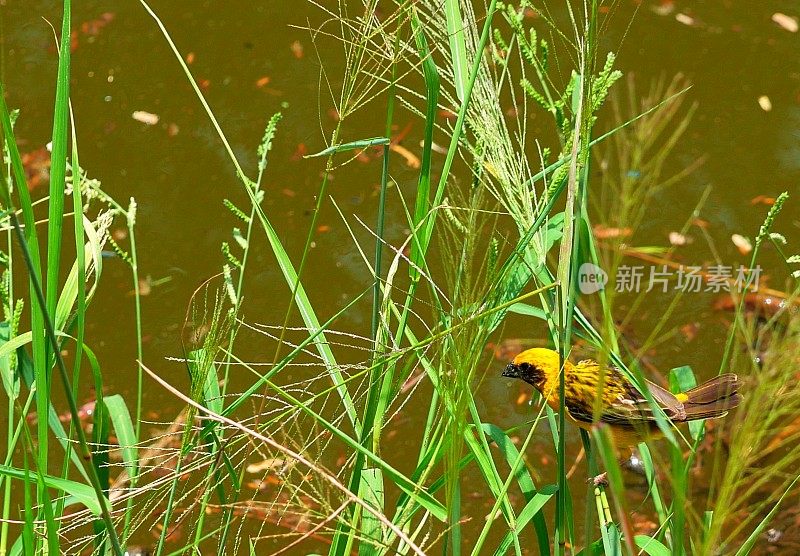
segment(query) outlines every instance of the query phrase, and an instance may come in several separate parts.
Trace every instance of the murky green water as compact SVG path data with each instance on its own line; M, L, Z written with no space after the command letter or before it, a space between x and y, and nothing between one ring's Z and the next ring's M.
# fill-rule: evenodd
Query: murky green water
M246 198L221 143L153 21L136 2L76 2L73 18L78 44L74 52L72 90L82 164L120 202L135 196L139 206L138 229L140 272L156 283L143 301L146 362L175 384L186 385L186 369L164 357L181 355L181 328L190 294L225 262L219 248L237 222L222 205L223 198L246 205ZM652 79L682 73L693 85L686 99L698 105L695 117L666 166L671 174L705 156L703 166L659 196L632 245L669 245L668 234L683 227L707 185L712 191L700 215L721 259L732 265L747 263L730 239L733 233L754 237L768 207L750 202L759 195L774 197L781 191L800 192L800 67L797 56L800 34L784 30L769 19L777 11L797 16L795 3L787 1L676 2L668 14L666 2L623 0L604 35L604 49L620 49L619 67L645 90ZM279 109L284 115L265 178L265 209L291 256L300 256L324 165L321 159L301 160L301 144L311 153L325 146L320 129L330 130L334 123L330 98L320 94L320 63L307 31L289 25L317 25L324 18L319 9L302 2L153 2L190 66L246 171L254 174L257 147L267 118ZM22 152L37 151L49 141L56 61L51 30L42 17L58 23L60 15L51 2L10 0L2 5L3 73L10 106L23 109L17 127ZM102 284L91 308L89 338L102 364L109 390L134 400L136 375L132 286L123 262L107 259ZM361 260L331 203L326 202L304 283L319 315L330 315L369 284ZM652 362L662 369L689 363L701 376L715 371L725 337L725 320L712 310L713 293L687 295L669 322L674 327L701 322L695 338L680 337L655 349ZM245 319L280 325L289 294L264 238L259 237L247 276ZM335 175L329 191L344 211L373 222L381 163L355 163ZM521 421L527 415L515 403L522 389L499 378L487 376L479 396L486 419L505 427ZM170 421L181 404L148 381L145 406L161 420ZM692 228L693 244L679 249L678 260L699 266L714 259L699 230ZM632 335L644 338L662 312L664 297L655 296L641 308L641 319L633 323ZM360 112L354 136L380 136L385 122L381 106ZM419 155L422 123L402 110L395 119L400 129L412 125L403 145ZM397 426L400 449L404 433L425 418L427 409L411 401ZM369 331L369 303L364 303L339 326L362 334ZM392 163L393 176L404 191L413 192L416 174L396 155ZM782 289L786 271L772 253L762 261L773 288ZM780 229L790 240L799 238L800 213L790 204ZM396 242L404 236L404 221L399 207L391 209L386 237ZM243 358L270 361L273 353L255 341L241 346ZM476 526L490 508L478 497L463 494ZM319 52L335 89L340 70L336 53ZM505 331L508 337L530 337L523 320L511 319ZM531 450L531 460L554 465L543 434L540 450ZM130 117L135 110L159 115L159 124L149 127ZM397 467L405 471L414 465L398 451ZM596 125L600 132L610 128L608 116ZM479 529L467 525L464 538L472 538ZM249 379L234 377L233 388ZM44 195L46 182L33 195ZM152 542L144 532L141 543Z

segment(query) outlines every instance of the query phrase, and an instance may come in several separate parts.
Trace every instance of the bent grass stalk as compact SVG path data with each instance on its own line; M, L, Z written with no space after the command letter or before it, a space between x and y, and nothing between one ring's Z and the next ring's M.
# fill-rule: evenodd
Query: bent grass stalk
M242 431L253 438L257 439L305 466L310 470L322 477L333 486L347 496L349 501L360 506L398 535L420 556L425 556L424 552L415 544L398 528L381 513L374 509L355 494L349 490L334 477L300 454L295 452L267 437L233 420L213 412L176 389L148 368L143 366L144 370L158 383L173 394L208 417Z

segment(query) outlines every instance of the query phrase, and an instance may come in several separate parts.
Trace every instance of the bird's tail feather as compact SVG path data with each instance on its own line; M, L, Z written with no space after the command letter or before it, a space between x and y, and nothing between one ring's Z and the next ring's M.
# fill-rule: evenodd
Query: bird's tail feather
M685 392L684 408L686 413L686 420L691 420L720 417L738 405L741 401L741 395L738 394L739 382L737 375L733 374L723 374Z

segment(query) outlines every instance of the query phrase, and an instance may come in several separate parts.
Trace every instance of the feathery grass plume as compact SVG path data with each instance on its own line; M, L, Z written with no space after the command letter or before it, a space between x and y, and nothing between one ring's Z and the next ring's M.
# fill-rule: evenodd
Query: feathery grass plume
M714 457L710 479L708 505L713 516L710 525L703 523L703 515L698 511L690 513L694 527L694 541L702 554L726 553L742 545L755 529L763 530L772 517L771 511L800 473L800 437L798 417L800 413L800 390L796 386L800 364L800 316L795 309L798 291L787 300L786 307L766 323L753 319L741 339L741 348L734 352L731 366L744 375L745 395L740 407L728 419L725 428L730 431L728 440L715 442L707 459ZM789 496L796 497L798 490L794 489Z
M460 462L463 456L465 436L473 434L467 429L470 424L481 425L475 421L473 392L477 391L483 378L482 366L488 340L493 330L493 316L475 317L500 303L501 293L496 290L496 269L486 255L496 237L497 215L496 204L479 181L464 191L452 187L450 201L445 200L440 239L444 277L442 282L449 305L440 310L438 317L442 329L457 329L443 338L432 361L438 368L439 380L438 391L442 399L441 419L443 436L448 439L445 461L446 495L451 514L450 532L450 545L460 544L461 485Z

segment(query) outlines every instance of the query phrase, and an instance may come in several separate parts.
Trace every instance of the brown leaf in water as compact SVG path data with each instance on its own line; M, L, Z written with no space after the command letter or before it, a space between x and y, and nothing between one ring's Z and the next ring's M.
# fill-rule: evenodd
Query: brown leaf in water
M414 371L409 377L401 387L401 393L405 394L412 390L417 384L425 378L426 374L420 371Z
M732 241L742 255L748 255L752 250L752 245L749 239L739 234L734 234L730 237Z
M295 152L290 157L292 161L298 161L302 159L308 153L308 149L304 143L299 143L296 148Z
M631 514L633 528L635 533L649 536L654 534L659 530L659 525L648 516L634 511Z
M751 292L745 295L744 300L744 310L749 313L765 315L771 317L781 311L797 312L798 308L797 302L791 303L786 299L775 296ZM730 295L723 295L714 301L713 305L713 309L719 311L733 311L737 309L739 300Z
M257 80L255 84L257 88L262 88L269 84L271 80L272 79L268 76L263 76Z
M114 19L115 15L110 12L105 12L98 17L98 18L87 21L81 24L81 33L91 36L95 36L99 35L100 31L108 25Z
M80 43L80 36L86 37L86 42L93 42L103 29L114 19L115 15L110 12L105 12L97 18L90 20L81 23L78 29L70 34L70 49L74 52L78 47Z
M694 240L690 237L685 235L678 232L670 232L669 237L670 244L674 246L681 246L686 245L692 242Z
M50 152L44 147L28 153L21 154L21 158L27 180L27 187L29 191L33 191L41 185L49 183L50 179L50 169L51 161Z
M412 122L408 122L402 129L391 137L391 143L398 143L402 142L413 128Z
M758 204L762 204L770 206L774 205L776 198L763 195L759 195L750 200L750 204L753 205Z
M669 15L673 12L675 8L673 0L661 0L658 4L651 7L652 11L658 15L665 16Z
M194 52L188 52L185 58L186 63L189 65L193 64L196 58L196 56Z
M300 59L304 58L304 48L302 44L299 40L295 40L291 45L290 48L295 58Z
M285 460L280 458L268 458L260 462L251 464L246 467L246 471L249 473L260 473L264 471L282 469L285 465Z
M156 114L145 111L134 111L132 114L133 119L134 119L149 126L152 126L158 124L160 117Z
M593 231L595 238L603 240L604 239L623 238L631 236L632 232L631 228L625 227L626 228L609 227L602 224L598 224L593 227Z
M142 296L148 296L152 291L152 283L150 277L148 277L139 279L139 294Z
M680 327L680 331L684 338L686 342L691 342L696 336L699 328L699 324L695 322L687 323Z
M421 165L420 159L410 151L406 148L401 145L397 144L390 144L390 150L399 154L405 159L406 163L410 168L415 169L419 169Z
M800 432L800 415L797 418L779 431L773 438L768 445L767 450L774 450L783 444L786 439L792 437Z
M778 25L782 28L790 32L795 33L798 31L799 27L797 18L779 12L775 12L771 17L772 21Z
M324 224L317 226L317 232L320 233L326 233L330 231L331 230L331 226Z

